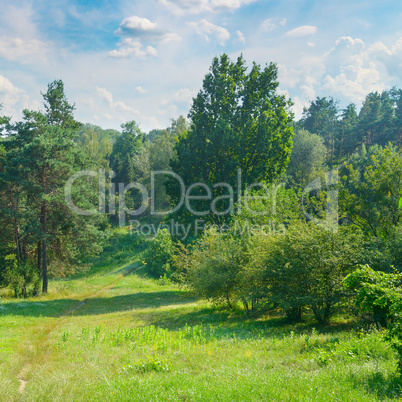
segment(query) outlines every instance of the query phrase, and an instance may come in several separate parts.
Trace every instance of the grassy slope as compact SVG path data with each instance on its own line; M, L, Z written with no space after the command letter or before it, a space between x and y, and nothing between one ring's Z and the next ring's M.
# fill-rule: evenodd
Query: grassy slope
M278 318L272 317L256 320L213 307L206 303L194 300L185 290L169 285L160 285L155 281L145 278L137 269L140 261L127 261L127 254L114 252L103 256L102 261L86 276L51 282L49 295L27 300L3 300L0 309L0 401L91 401L95 400L142 401L263 401L270 400L367 401L392 399L402 395L398 377L394 375L395 359L393 352L383 343L379 334L359 334L345 329L347 325L341 322L324 331L317 331L307 324L295 326L286 325ZM20 393L21 383L26 387Z

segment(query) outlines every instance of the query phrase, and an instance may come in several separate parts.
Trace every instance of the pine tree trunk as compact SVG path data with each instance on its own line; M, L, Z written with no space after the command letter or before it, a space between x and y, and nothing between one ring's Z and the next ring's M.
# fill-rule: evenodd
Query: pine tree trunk
M46 240L46 203L45 200L42 204L41 208L42 230L43 235L42 246L42 278L43 280L42 293L47 293L48 291L48 283L47 262Z
M47 260L46 240L47 228L47 210L46 201L42 201L41 209L41 213L42 235L43 235L42 242L42 278L43 282L42 289L42 293L48 293L48 283ZM42 172L42 186L43 194L46 194L46 172L45 167Z
M41 279L43 274L42 265L42 245L41 241L39 241L37 247L37 254L38 258L37 263L37 267L39 276Z
M47 268L46 249L46 241L44 238L42 246L42 251L43 267L42 274L43 280L42 293L47 293L48 291L48 277Z
M16 250L17 255L18 265L20 265L22 261L22 253L20 239L19 228L16 219L14 221L15 232Z

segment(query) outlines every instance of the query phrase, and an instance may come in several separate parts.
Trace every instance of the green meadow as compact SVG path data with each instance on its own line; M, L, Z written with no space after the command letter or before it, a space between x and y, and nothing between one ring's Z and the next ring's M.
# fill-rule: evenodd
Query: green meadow
M394 351L383 341L381 332L363 332L348 314L336 317L330 326L315 328L309 319L297 324L289 324L275 311L265 315L246 314L240 309L232 311L194 298L189 291L161 280L150 279L144 273L140 252L134 253L123 247L102 254L89 272L69 278L50 281L49 294L27 299L13 299L3 290L0 308L0 400L5 401L225 401L360 401L393 400L402 396Z

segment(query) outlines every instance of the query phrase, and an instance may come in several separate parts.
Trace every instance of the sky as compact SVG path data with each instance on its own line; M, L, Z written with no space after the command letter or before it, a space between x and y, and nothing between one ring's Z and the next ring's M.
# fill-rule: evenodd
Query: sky
M46 92L48 83L62 78L68 100L76 106L75 117L80 121L118 130L123 122L135 120L144 132L169 126L172 118L187 114L214 57L227 53L233 61L242 53L249 67L254 61L262 65L273 62L278 66L279 92L288 96L294 103L293 110L296 119L300 118L304 107L318 96L331 96L338 100L341 108L352 102L359 106L369 92L386 90L395 86L402 89L402 2L398 0L336 0L141 0L47 0L15 1L0 0L0 101L3 105L2 113L18 121L24 108L37 110L43 108L42 92Z

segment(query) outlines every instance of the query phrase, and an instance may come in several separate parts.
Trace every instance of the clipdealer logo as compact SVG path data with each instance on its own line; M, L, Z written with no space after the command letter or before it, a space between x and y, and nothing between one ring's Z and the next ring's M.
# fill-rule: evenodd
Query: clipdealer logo
M264 183L252 183L243 189L242 172L238 168L237 175L237 181L235 186L222 182L210 185L201 182L193 183L187 187L181 177L172 171L151 171L150 188L145 187L141 182L126 183L115 183L111 180L116 176L113 171L106 172L103 168L97 171L85 170L76 173L70 177L65 186L65 200L70 209L76 214L89 216L99 214L103 215L118 216L119 227L124 227L127 223L127 217L130 221L130 229L145 235L156 234L161 225L180 237L187 237L191 230L199 232L206 227L202 225L204 220L197 218L212 214L217 216L239 214L244 208L251 216L268 215L276 216L277 206L277 192L285 183L276 184L269 186ZM338 230L338 171L334 170L325 174L325 185L323 186L320 177L309 183L302 191L301 208L307 219L330 230ZM171 206L169 210L157 210L155 203L156 199L155 179L159 174L177 181L180 189L180 199L176 205ZM80 186L75 186L77 180L90 177L92 181L97 181L99 194L98 203L98 208L84 209L76 205L73 200ZM305 199L310 192L325 189L327 194L326 198L325 219L319 219L308 212L305 203ZM196 218L193 227L173 220L167 223L166 217L176 212L183 207ZM146 211L152 216L164 217L165 223L157 225L147 224L135 219L141 217ZM127 205L127 196L129 192L135 190L140 200L136 209L130 209ZM267 210L256 210L252 208L254 200L264 199ZM204 210L195 210L194 201L203 201ZM225 210L218 209L218 203L225 201ZM214 196L214 190L221 189L219 196ZM262 232L266 232L265 226Z

